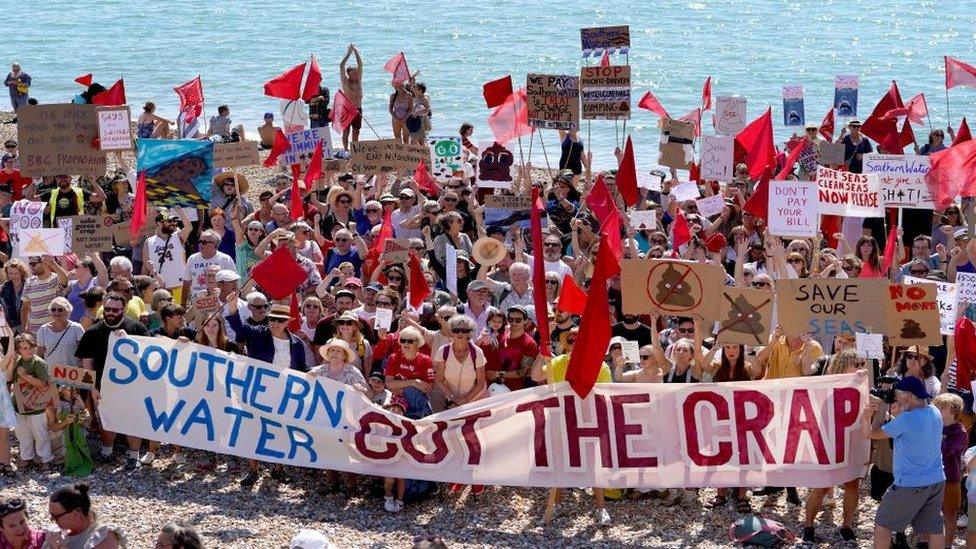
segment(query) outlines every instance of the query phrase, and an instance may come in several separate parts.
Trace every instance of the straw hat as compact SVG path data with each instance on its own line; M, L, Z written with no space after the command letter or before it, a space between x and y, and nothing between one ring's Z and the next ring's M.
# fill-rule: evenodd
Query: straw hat
M330 207L335 208L336 206L336 201L340 196L344 194L348 195L352 199L354 193L339 186L334 186L329 189L326 202Z
M276 303L271 306L269 311L267 315L270 318L283 318L288 320L292 320L290 306L287 304L282 304Z
M339 322L346 321L351 321L361 328L362 322L360 318L354 312L350 311L346 311L333 319L333 324L337 326Z
M213 184L216 187L221 187L226 180L233 181L234 173L230 171L225 171L214 177ZM243 195L247 193L249 189L249 184L245 174L238 173L237 176L238 185L240 190L240 194Z
M905 354L912 353L927 357L929 361L933 360L933 356L929 354L927 346L911 345L903 353Z
M472 256L478 263L484 266L491 266L500 262L507 255L508 251L504 244L496 239L489 237L482 237L475 242L472 249Z
M335 338L331 338L321 347L319 352L323 359L328 360L328 351L334 348L340 349L346 354L346 363L352 363L357 357L345 341Z

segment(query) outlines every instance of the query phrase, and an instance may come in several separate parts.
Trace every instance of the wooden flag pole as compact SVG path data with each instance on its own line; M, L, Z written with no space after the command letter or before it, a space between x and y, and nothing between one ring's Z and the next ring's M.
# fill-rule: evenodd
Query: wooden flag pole
M540 142L543 152L544 157L546 164L548 173L550 178L554 177L553 176L550 163L547 155L543 137L540 131Z
M378 140L383 138L379 136L379 135L374 128L362 113L360 113L361 118L367 125L374 134Z
M544 524L549 524L553 517L557 500L559 496L559 488L550 488L548 494L546 506L543 519ZM551 388L554 382L552 367L552 361L551 357L547 357L548 361L546 368L547 385ZM540 353L539 360L543 359L543 357Z

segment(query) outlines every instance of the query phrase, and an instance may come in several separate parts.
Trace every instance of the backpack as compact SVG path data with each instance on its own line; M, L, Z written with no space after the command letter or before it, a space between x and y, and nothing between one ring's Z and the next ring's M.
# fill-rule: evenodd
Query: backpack
M731 524L729 530L729 540L747 546L770 547L778 547L788 542L792 542L796 539L796 535L790 531L782 524L776 521L755 515L750 513Z

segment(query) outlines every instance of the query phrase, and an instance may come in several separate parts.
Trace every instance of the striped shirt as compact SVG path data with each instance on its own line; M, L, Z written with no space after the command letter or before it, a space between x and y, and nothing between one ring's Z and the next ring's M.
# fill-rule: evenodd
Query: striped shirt
M35 276L30 277L23 287L22 301L29 301L30 308L28 322L26 329L29 334L36 334L42 325L53 320L48 309L52 300L61 294L62 288L56 273L51 273L47 279L42 280Z

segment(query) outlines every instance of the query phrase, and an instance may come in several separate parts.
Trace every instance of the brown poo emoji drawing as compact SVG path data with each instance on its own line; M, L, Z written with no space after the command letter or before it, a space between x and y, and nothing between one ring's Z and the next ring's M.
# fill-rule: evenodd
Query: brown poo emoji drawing
M901 329L900 335L902 339L921 339L926 337L926 333L922 330L921 326L917 321L910 319L903 319L903 325Z
M510 169L514 162L513 154L499 143L495 142L483 151L478 166L482 181L512 181L512 178Z
M748 334L757 334L763 332L762 315L741 295L736 298L733 306L729 312L727 320L723 324L723 328L733 332Z
M686 282L682 281L682 276L673 264L668 264L666 269L657 285L656 301L661 304L665 304L675 307L690 307L694 305L694 298L691 294L691 288Z

